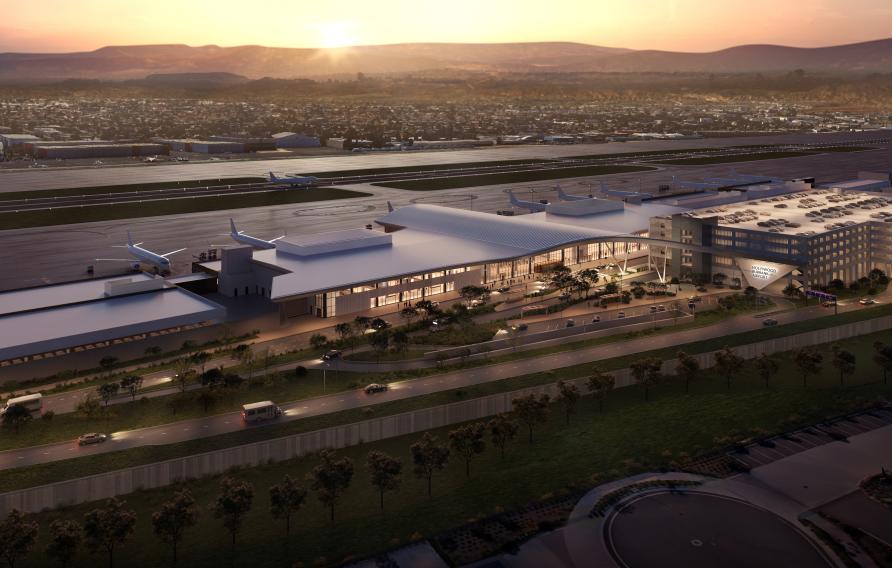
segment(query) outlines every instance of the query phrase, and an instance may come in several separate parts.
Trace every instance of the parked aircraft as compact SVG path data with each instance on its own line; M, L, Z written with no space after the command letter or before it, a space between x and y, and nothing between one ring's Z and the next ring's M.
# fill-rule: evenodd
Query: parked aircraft
M236 226L233 219L230 219L231 231L228 235L237 242L244 244L250 245L257 248L264 249L272 249L276 247L275 242L283 238L283 235L270 240L266 240L245 234L244 231L239 231Z
M515 197L512 191L508 189L510 203L514 206L527 209L532 212L541 212L546 210L547 203L519 200Z
M128 241L126 245L113 245L117 248L126 248L129 254L139 261L154 265L162 272L170 272L170 261L167 257L187 249L185 248L179 249L163 254L159 254L141 247L142 242L134 243L130 232L128 229L127 234ZM134 263L132 259L122 259L102 258L95 261L106 261L129 262L138 267L138 262Z
M591 199L594 197L591 195L585 196L573 195L565 193L559 185L557 185L556 188L559 198L564 201L578 201Z

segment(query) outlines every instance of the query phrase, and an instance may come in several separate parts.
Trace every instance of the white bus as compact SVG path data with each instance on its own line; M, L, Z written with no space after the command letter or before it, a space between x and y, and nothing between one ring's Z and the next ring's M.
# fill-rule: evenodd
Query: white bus
M282 410L271 401L264 401L243 405L241 414L243 420L247 423L249 423L278 418L282 415Z
M41 412L42 406L42 393L35 393L33 394L25 395L7 400L6 405L0 413L0 415L5 414L10 407L14 405L22 406L31 412L32 414Z

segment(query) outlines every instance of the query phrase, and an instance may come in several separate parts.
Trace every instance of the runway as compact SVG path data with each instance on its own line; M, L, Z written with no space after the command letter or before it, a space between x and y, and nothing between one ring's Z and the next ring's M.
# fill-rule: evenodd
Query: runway
M149 249L163 251L187 247L188 251L172 256L173 274L189 272L192 256L214 245L228 244L228 218L234 217L243 231L257 237L270 238L285 234L307 234L364 226L384 214L389 200L396 207L412 203L431 203L490 212L509 207L505 190L511 188L521 197L532 190L537 198L556 198L553 189L555 182L526 183L424 192L400 190L362 184L343 186L373 195L342 202L330 201L190 214L4 231L0 233L0 262L6 269L0 273L0 290L85 278L86 265L96 265L98 277L121 267L99 265L94 259L108 256L115 250L110 247L124 243L127 229ZM849 153L831 153L782 159L704 166L671 166L652 171L560 180L561 187L569 193L586 194L602 180L614 188L656 192L659 183L670 183L673 175L690 180L729 175L732 170L743 173L771 175L783 178L816 177L819 183L855 178L859 170L887 171L892 163L892 150L887 146L878 150ZM578 145L571 147L510 148L506 151L570 152L576 155L609 145L586 146ZM472 151L434 153L443 160L460 161L480 160L480 154L498 154L498 159L509 159L497 152ZM432 154L403 156L387 156L388 160L432 158ZM636 143L634 147L621 144L624 151L634 151L649 143ZM337 169L362 167L354 161L348 164L341 162ZM320 161L335 161L343 158L313 158ZM350 157L362 161L380 156ZM4 188L8 177L0 175L0 182ZM413 165L394 160L390 165ZM131 171L143 170L135 166Z
M824 134L791 134L772 136L629 142L615 142L599 144L508 146L450 151L356 153L336 156L250 160L234 160L160 164L124 164L116 166L14 170L0 170L0 192L126 184L152 183L166 181L208 180L250 176L265 176L270 171L293 173L307 173L369 168L377 168L507 160L550 159L584 155L605 155L623 153L700 148L713 148L739 145L862 142L889 137L888 131Z

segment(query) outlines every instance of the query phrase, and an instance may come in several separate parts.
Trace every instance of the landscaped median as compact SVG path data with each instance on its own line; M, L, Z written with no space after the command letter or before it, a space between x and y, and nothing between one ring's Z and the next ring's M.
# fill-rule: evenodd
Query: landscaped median
M291 548L285 549L283 523L270 516L269 488L288 475L309 489L304 477L320 460L314 455L257 467L230 470L227 474L254 485L254 505L244 518L234 551L217 544L229 537L221 523L210 514L202 514L196 526L186 530L179 563L190 566L218 566L234 559L260 565L289 565L295 561L323 565L339 563L349 555L366 555L429 536L468 521L640 472L654 470L747 438L802 426L870 404L878 396L891 394L892 387L883 384L871 359L873 341L887 337L888 332L839 341L839 347L855 354L859 365L842 388L835 368L825 361L823 372L811 377L805 389L790 357L777 356L780 367L768 389L751 365L736 376L729 390L723 378L710 371L702 373L685 394L682 382L671 379L652 389L647 402L640 387L622 388L609 395L602 413L593 397L583 397L565 422L563 403L552 404L550 420L534 426L533 444L527 442L525 431L508 444L505 456L490 446L471 460L470 476L466 476L464 462L456 456L433 479L433 497L427 497L427 482L414 476L409 446L419 439L417 434L355 445L338 451L338 456L352 459L356 472L335 508L335 523L312 491L291 526ZM134 492L126 497L127 507L134 510L138 520L132 540L117 551L135 568L167 563L170 552L158 543L152 531L151 513L173 494L174 488ZM379 450L402 460L402 482L397 490L386 493L383 513L365 466L369 450ZM214 501L219 485L218 477L186 481L175 489L188 489L203 510ZM590 374L593 364L518 379L540 385L553 383L557 379ZM35 516L44 529L54 519L79 519L96 504L86 504ZM41 540L29 560L35 566L48 562L42 554L47 531L43 530ZM599 362L601 369L625 367L640 355ZM463 400L483 393L474 386L458 397L453 391L430 396ZM454 425L430 431L444 443ZM395 409L384 405L375 409L376 417ZM193 446L207 452L211 438ZM348 421L358 420L359 412L350 411ZM484 391L497 385L478 385ZM693 353L693 344L684 348Z

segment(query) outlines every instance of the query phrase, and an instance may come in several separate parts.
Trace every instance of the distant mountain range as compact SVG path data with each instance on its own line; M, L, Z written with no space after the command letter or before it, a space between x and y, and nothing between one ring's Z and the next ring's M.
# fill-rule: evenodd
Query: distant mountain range
M361 73L371 75L387 73L401 74L426 71L448 70L505 73L560 72L686 72L713 73L784 72L800 69L812 72L841 73L892 72L892 39L820 48L799 48L770 45L745 45L708 53L693 53L613 48L565 42L482 44L453 44L419 43L323 49L240 46L236 47L169 45L117 46L105 47L89 52L54 54L0 53L0 81L38 81L68 79L126 80L155 76L168 77L178 74L191 74L212 81L232 75L253 79L265 77L282 78L308 78Z

